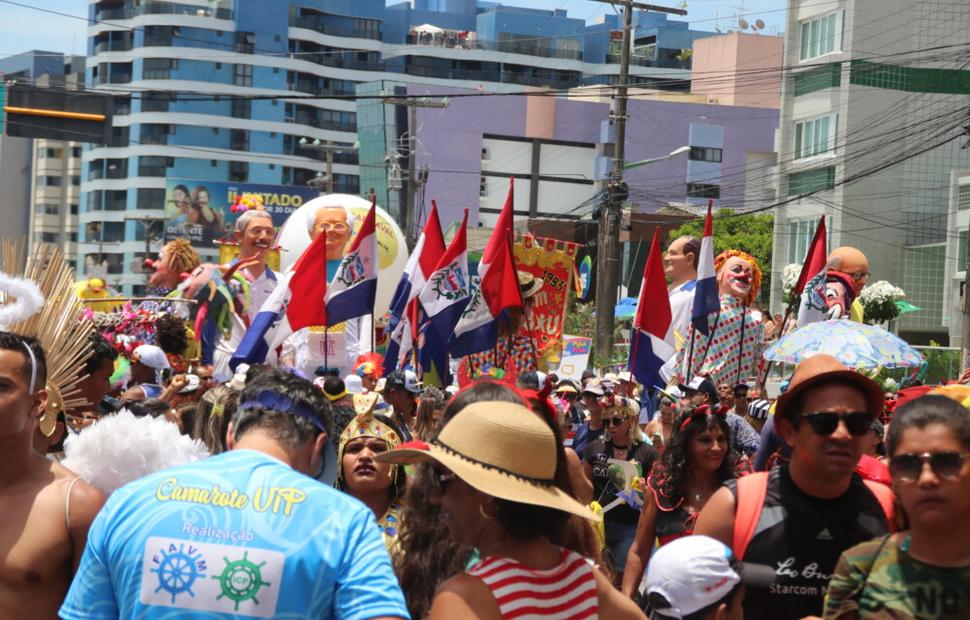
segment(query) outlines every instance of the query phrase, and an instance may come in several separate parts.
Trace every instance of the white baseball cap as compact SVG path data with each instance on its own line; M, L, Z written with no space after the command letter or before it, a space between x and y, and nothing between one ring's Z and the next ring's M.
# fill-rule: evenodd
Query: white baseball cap
M352 373L343 378L347 391L352 394L362 394L364 390L361 377L356 374Z
M775 572L768 566L742 563L734 559L731 549L718 540L703 535L695 535L677 539L661 547L650 560L647 573L645 591L653 613L650 618L669 618L680 619L711 606L724 598L740 583L753 587L766 587L775 581ZM657 601L668 603L662 606Z

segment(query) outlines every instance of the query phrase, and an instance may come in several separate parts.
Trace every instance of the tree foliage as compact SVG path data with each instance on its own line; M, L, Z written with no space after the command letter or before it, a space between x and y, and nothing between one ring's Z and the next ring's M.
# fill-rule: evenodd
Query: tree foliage
M756 258L764 275L762 290L759 297L766 300L770 283L770 277L773 237L773 216L770 212L746 215L740 215L729 209L721 209L714 215L712 224L715 256L724 250L735 249L744 251ZM693 236L701 239L703 234L704 220L700 219L685 224L671 231L668 242L682 236Z

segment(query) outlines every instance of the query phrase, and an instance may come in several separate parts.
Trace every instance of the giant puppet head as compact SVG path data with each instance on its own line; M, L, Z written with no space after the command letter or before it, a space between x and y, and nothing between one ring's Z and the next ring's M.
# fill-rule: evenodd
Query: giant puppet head
M323 205L311 213L312 219L308 218L307 224L311 240L315 240L320 234L326 234L326 257L328 261L341 259L345 253L345 249L352 233L354 221L353 216L348 208L341 205Z
M261 263L265 264L267 256L273 248L275 235L272 216L264 210L262 198L259 194L242 194L237 198L237 202L231 207L231 211L239 216L235 224L234 238L239 244L239 256L241 260L256 259Z
M832 319L847 318L850 314L850 308L856 296L851 275L831 269L827 271L825 298L827 309L827 318Z
M755 299L760 289L762 278L762 273L755 258L748 254L739 250L726 250L718 255L715 259L715 267L717 274L719 295L730 295L738 299L745 305L751 305Z
M183 274L189 275L200 263L200 257L189 241L183 238L178 238L166 244L159 253L159 258L154 261L146 261L146 265L154 271L149 279L149 285L171 290L176 288L183 278Z
M827 261L830 268L848 275L851 277L855 297L860 294L868 279L869 275L869 266L867 258L862 252L855 248L844 246L835 249L830 254Z

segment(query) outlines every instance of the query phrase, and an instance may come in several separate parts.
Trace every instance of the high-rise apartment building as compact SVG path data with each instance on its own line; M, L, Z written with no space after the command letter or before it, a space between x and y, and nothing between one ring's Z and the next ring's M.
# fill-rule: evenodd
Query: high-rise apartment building
M75 263L80 194L82 146L80 142L14 137L3 134L0 138L0 176L4 190L0 198L0 208L5 216L2 237L17 241L26 237L29 244L50 243L60 246L69 265ZM34 50L0 60L0 72L6 81L22 81L45 88L62 89L83 88L85 59L80 56L64 56L60 53Z
M367 174L385 176L384 165L364 171L353 146L358 140L358 85L385 80L406 84L450 86L494 92L516 92L531 88L562 88L615 81L618 72L617 23L615 16L590 26L559 11L543 11L468 0L417 0L387 7L384 0L184 0L178 3L153 0L90 0L88 88L116 94L113 143L85 150L79 232L84 236L78 251L80 265L106 264L109 281L136 295L144 290L145 277L129 267L158 248L172 179L184 179L187 192L207 194L211 183L302 186L328 169L326 149L304 148L300 139L330 143L334 191L356 194L368 191ZM689 57L681 52L701 33L663 15L639 13L637 43L631 73L635 81L689 90ZM403 219L400 205L387 205L393 214ZM209 248L202 255L215 259L216 250Z
M884 279L904 289L909 302L922 309L901 316L897 326L901 334L913 341L947 340L944 313L947 225L952 170L970 168L970 152L961 148L970 78L966 31L970 28L970 3L939 0L884 0L869 2L862 0L789 0L779 142L778 198L791 201L777 210L772 272L779 275L786 264L801 263L820 216L827 216L830 248L845 245L861 248L870 261L870 283ZM779 278L772 283L773 307L783 305Z

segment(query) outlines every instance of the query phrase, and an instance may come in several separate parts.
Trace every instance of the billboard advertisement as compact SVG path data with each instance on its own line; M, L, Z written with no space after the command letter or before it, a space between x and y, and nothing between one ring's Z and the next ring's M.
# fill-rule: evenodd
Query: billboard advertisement
M310 200L319 196L319 191L309 187L227 182L179 178L168 178L166 182L165 213L165 241L180 237L187 238L196 248L216 248L218 240L232 232L235 218L230 209L240 194L252 193L262 195L265 210L272 215L275 226L280 227L292 212Z

